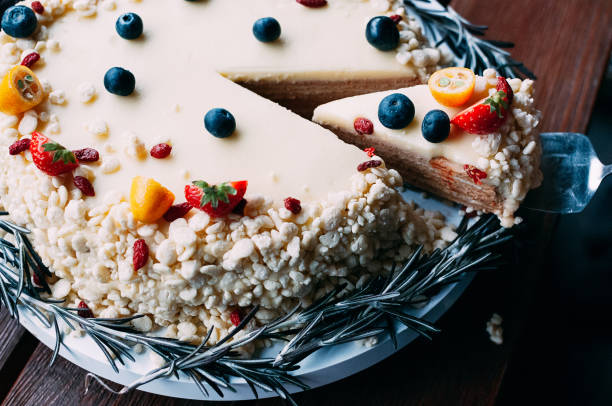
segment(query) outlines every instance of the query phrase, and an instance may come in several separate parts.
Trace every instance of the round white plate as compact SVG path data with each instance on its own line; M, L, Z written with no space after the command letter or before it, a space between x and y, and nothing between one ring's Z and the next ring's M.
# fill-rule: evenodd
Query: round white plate
M385 337L374 346L368 347L359 342L350 343L319 350L304 360L294 375L312 388L318 387L344 378L363 370L383 360L418 337L417 333L401 325L397 327L398 348L394 348L390 337ZM148 353L134 355L136 362L126 361L126 366L118 365L119 373L115 373L98 347L89 337L76 337L66 334L64 341L66 345L61 347L59 354L64 358L90 372L119 384L128 385L157 367ZM202 394L195 384L183 375L181 379L169 378L161 379L140 387L140 390L162 395L180 398L204 400L240 400L253 399L254 396L246 382L236 378L234 386L237 392L225 391L223 398L211 389L209 398ZM413 315L435 323L453 304L468 286L472 279L472 275L467 275L458 282L445 287L422 308L407 311ZM452 207L437 200L424 197L420 192L407 191L403 194L408 199L413 200L426 209L441 211L449 221L457 224L461 217L457 207ZM55 331L44 327L33 315L21 308L20 313L20 323L49 348L53 348L55 344ZM275 356L281 346L264 349L258 356ZM259 390L260 398L276 396L276 394ZM286 387L291 392L300 391L298 387Z

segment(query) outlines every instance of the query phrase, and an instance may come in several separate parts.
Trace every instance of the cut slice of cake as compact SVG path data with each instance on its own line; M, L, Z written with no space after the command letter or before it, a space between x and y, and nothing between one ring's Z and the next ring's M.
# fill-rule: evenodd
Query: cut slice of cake
M536 130L540 115L534 106L532 80L509 79L505 81L511 89L500 89L495 71L486 70L483 77L477 76L470 78L468 72L465 78L442 77L436 88L434 75L429 85L420 85L393 91L381 92L347 98L322 105L315 110L313 120L331 130L345 141L363 148L373 148L389 165L400 172L406 182L442 197L476 209L497 214L503 225L509 227L515 223L514 213L529 190L541 183L539 134ZM386 121L383 100L390 95L405 95L412 101L414 118L404 125L396 126ZM435 129L436 125L444 126L444 119L437 121L435 115L442 117L447 116L446 128L439 137ZM453 87L464 87L459 94ZM430 112L428 124L422 123ZM455 86L455 81L460 81L460 86Z

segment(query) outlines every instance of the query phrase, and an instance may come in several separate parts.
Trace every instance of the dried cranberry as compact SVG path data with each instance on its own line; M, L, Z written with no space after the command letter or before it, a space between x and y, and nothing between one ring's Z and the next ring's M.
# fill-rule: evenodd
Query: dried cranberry
M165 143L161 143L156 145L152 148L150 152L151 156L158 159L162 159L165 158L170 155L172 148L173 147Z
M36 273L33 273L32 276L32 280L33 284L37 287L42 287L42 285L40 279Z
M402 20L402 16L395 14L393 15L391 15L390 18L393 22L397 24L398 23Z
M297 199L291 197L287 197L284 201L285 208L291 212L296 215L300 213L302 209L301 204L301 202Z
M31 7L33 11L39 14L43 15L45 10L44 7L40 1L34 1L31 3Z
M92 148L84 148L82 149L73 151L74 154L78 161L85 162L95 162L99 160L99 152L96 150Z
M242 319L241 313L240 310L237 309L231 312L230 319L231 321L234 326L238 326L241 323Z
M373 129L374 129L372 121L362 117L359 117L355 119L354 123L354 127L356 131L360 134L364 134L368 135L373 133Z
M322 7L326 5L327 5L327 0L296 0L297 2L298 3L307 7L314 8Z
M379 167L382 163L382 161L378 160L371 160L362 163L358 165L357 170L361 172L371 168Z
M15 142L11 145L9 147L9 154L12 155L17 155L29 149L29 148L31 141L29 138L24 138Z
M179 218L182 218L191 210L192 206L187 202L171 206L168 210L163 216L166 221L170 223Z
M21 65L30 68L38 61L40 60L40 55L36 52L32 52L24 57L21 63Z
M367 153L368 157L373 157L375 154L375 148L373 147L368 147L370 148L366 148L363 150Z
M464 171L465 169L467 175L473 180L475 184L482 184L481 180L487 178L487 174L481 170L471 165L464 165Z
M88 306L84 301L81 301L78 305L78 315L83 318L93 318L94 316L92 312Z
M244 210L246 206L247 202L247 200L243 198L234 208L232 211L232 213L242 216L244 215Z
M134 242L133 249L133 263L134 271L138 271L141 268L145 266L148 261L149 255L149 248L144 239L139 239Z
M95 191L92 184L90 182L87 178L80 176L75 176L73 180L75 186L81 191L84 196L88 196L91 197L95 196Z

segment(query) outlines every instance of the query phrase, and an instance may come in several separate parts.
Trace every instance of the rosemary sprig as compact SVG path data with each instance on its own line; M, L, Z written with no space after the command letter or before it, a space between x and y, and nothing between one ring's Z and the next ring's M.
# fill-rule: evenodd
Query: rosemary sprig
M63 335L57 320L62 320L71 330L79 326L96 343L114 370L118 372L117 363L125 365L127 360L133 362L132 347L137 344L143 345L163 357L165 364L118 391L114 391L95 375L89 374L87 379L95 379L107 389L119 394L124 394L152 381L166 377L175 376L192 380L206 397L211 389L222 397L225 391L235 391L233 379L242 378L250 387L256 398L259 390L275 392L282 398L293 404L287 385L303 389L309 388L291 373L299 368L299 362L319 349L371 337L381 337L388 334L396 345L396 324L401 323L427 337L438 331L433 325L406 312L407 308L421 304L443 286L457 280L468 272L494 268L501 258L496 249L511 237L506 230L499 227L494 216L485 216L470 226L465 218L457 229L458 237L447 248L425 255L420 247L404 266L387 276L373 277L362 286L345 295L345 286L339 286L306 309L295 308L288 314L268 324L248 332L244 330L258 311L254 307L238 326L216 344L208 345L212 330L199 346L172 339L144 335L134 330L129 323L140 316L119 319L83 318L78 315L78 309L63 307L62 302L41 297L40 293L48 288L34 286L29 275L45 275L49 272L33 249L27 237L29 230L0 219L0 228L12 234L15 243L0 238L0 305L6 306L15 318L22 311L31 312L45 327L55 330L56 342L51 363L55 360L63 344ZM288 341L275 358L241 359L236 349L263 338L268 339L283 339ZM235 337L241 331L245 332L240 338Z
M477 25L470 22L459 14L451 7L436 0L403 0L404 4L408 13L416 19L423 29L423 35L438 47L443 47L453 53L457 65L468 67L480 75L486 68L493 68L506 77L527 77L535 80L535 75L520 62L514 60L506 49L511 48L515 45L509 42L483 39L479 37L484 35L488 27L483 25Z

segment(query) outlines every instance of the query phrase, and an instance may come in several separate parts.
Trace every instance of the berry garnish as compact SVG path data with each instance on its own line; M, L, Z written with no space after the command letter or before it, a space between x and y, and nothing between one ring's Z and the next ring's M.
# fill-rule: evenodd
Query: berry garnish
M79 166L74 153L61 145L50 140L45 136L37 132L32 132L32 140L29 146L33 162L38 169L51 176L56 176L73 170Z
M33 284L37 287L42 287L42 283L41 283L40 279L36 273L32 273L32 280Z
M134 242L133 249L133 265L134 271L138 271L140 269L145 266L148 261L149 257L149 248L144 239L139 239Z
M506 101L509 106L512 103L514 94L513 95L513 91L511 87L505 78L500 76L497 79L496 91L505 93L506 97Z
M397 48L399 41L399 32L396 23L391 18L384 16L378 16L371 19L366 26L366 38L369 43L376 48L382 51L388 51Z
M364 134L369 135L373 133L373 125L372 121L362 117L359 117L355 119L354 124L354 129L360 134Z
M375 148L373 147L367 147L369 148L365 148L364 150L368 156L369 157L373 157L375 154Z
M388 17L393 21L393 22L397 24L398 23L402 20L402 16L398 15L399 14L395 14Z
M441 110L430 110L425 116L422 123L422 136L428 141L432 143L439 143L447 139L450 133L450 120L447 114Z
M322 7L327 5L327 0L296 0L297 2L298 3L304 6L312 8L317 8Z
M37 77L28 67L21 65L17 65L10 69L8 73L4 76L0 85L0 111L6 114L13 115L17 115L33 108L42 102L44 95L42 87Z
M481 180L487 178L487 174L483 171L471 165L466 164L465 166L464 164L464 169L467 175L473 180L475 184L482 184Z
M415 107L411 100L405 95L398 93L394 93L384 98L379 105L378 112L378 117L383 126L392 129L402 129L411 123L415 114Z
M230 315L230 319L233 325L236 326L240 325L242 318L241 313L239 309L234 309Z
M122 38L130 40L138 38L142 34L143 30L143 22L140 16L132 12L127 13L123 14L117 19L115 26L117 32Z
M135 76L129 71L119 67L113 67L107 71L104 77L104 86L109 93L121 96L127 96L133 93L135 86Z
M1 27L4 32L10 36L16 38L25 38L33 34L37 27L38 21L33 10L28 7L22 5L18 5L7 8L3 15L1 22Z
M41 55L36 52L32 52L24 57L22 61L21 60L21 65L30 68L38 61L40 60L40 56Z
M180 218L183 218L192 208L191 204L185 202L180 204L174 205L169 208L163 216L166 221L170 223Z
M96 150L92 148L85 148L78 150L74 150L73 152L75 156L79 162L95 162L99 160L99 152Z
M450 122L469 133L476 134L487 134L495 132L502 126L507 117L509 109L510 103L513 97L512 91L505 78L499 76L496 92L491 96L480 101L459 113Z
M469 68L455 67L450 67L435 72L430 78L428 82L428 86L434 98L440 103L445 106L454 107L463 105L469 100L474 92L476 77L474 73Z
M169 156L172 150L172 146L171 145L165 143L161 143L156 145L152 148L150 152L151 156L157 159L161 159L165 158Z
M291 197L289 197L284 200L284 204L285 208L295 215L299 214L302 210L301 203L299 200Z
M173 204L175 197L172 192L153 179L137 176L133 178L130 190L130 196L129 201L132 214L136 220L146 223L152 223L158 221L168 210Z
M88 305L83 301L79 301L81 302L78 305L78 315L83 318L94 318L94 316Z
M382 163L382 161L378 160L371 160L362 163L358 165L357 170L361 172L371 168L379 167Z
M29 149L31 141L29 138L24 138L15 142L9 146L9 154L12 155L17 155Z
M31 3L31 7L33 11L40 15L44 14L45 9L41 2L39 1L34 1Z
M244 210L247 204L247 200L243 198L234 208L232 211L233 214L236 214L242 216L244 215Z
M242 200L248 185L248 181L239 181L210 186L207 182L201 181L194 181L191 185L187 185L184 190L186 199L193 207L204 211L212 217L223 217L230 213Z
M75 176L73 180L75 186L81 191L84 196L92 197L95 196L95 191L92 184L90 182L87 178L80 176Z
M253 33L257 40L265 43L270 42L277 40L280 36L281 32L281 27L279 23L275 18L271 17L266 17L258 19L254 22L252 29Z
M236 122L234 117L228 110L221 108L214 108L206 113L204 120L206 130L216 137L221 138L229 137L236 129Z

